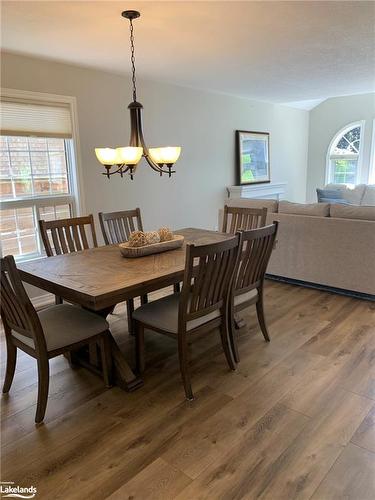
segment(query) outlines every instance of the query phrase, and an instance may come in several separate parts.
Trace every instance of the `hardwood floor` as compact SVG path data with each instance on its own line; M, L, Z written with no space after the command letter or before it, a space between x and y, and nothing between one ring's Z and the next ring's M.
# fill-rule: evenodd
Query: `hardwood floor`
M34 426L37 383L35 361L20 352L13 386L9 394L2 397L2 480L25 486L34 485L38 491L36 498L93 499L243 499L287 500L295 499L329 500L333 499L372 500L375 496L375 382L375 303L335 295L319 291L268 281L265 290L265 306L272 343L265 342L257 324L255 306L242 314L247 326L239 331L240 364L236 372L229 371L222 351L218 331L195 341L191 347L194 402L186 402L179 373L175 341L166 337L146 332L146 367L144 387L133 393L125 393L117 387L106 391L101 379L81 368L72 370L63 356L51 361L51 384L45 424ZM128 360L133 358L133 338L126 333L127 325L124 305L119 305L110 319L112 330ZM1 367L4 372L4 342L3 337Z

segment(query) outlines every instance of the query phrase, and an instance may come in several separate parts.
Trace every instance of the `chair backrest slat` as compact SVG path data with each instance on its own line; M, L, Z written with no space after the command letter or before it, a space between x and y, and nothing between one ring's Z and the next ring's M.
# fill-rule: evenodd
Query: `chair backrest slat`
M65 254L69 252L69 251L66 238L64 232L64 228L60 227L57 228L57 229L61 245L62 253Z
M55 249L56 254L61 254L62 252L58 236L57 228L53 227L51 229L51 234L53 242L53 245Z
M237 295L258 287L262 285L267 267L274 245L278 227L278 222L275 222L271 225L260 228L242 232L241 249L239 255L238 263L234 283L234 294Z
M64 219L60 219L49 221L39 220L39 226L43 242L47 256L59 255L78 251L92 247L97 247L97 242L93 217L91 214L88 216ZM89 244L88 233L91 237L91 241ZM85 228L89 228L87 234Z
M119 240L123 241L127 241L129 237L127 232L126 229L126 219L120 218L121 219L118 219L119 234L120 232Z
M1 259L1 277L0 304L1 316L5 329L5 334L10 336L12 330L20 333L25 336L34 340L34 344L39 348L45 348L45 342L43 333L39 318L25 290L19 275L13 256L9 255Z
M248 230L263 227L266 225L267 207L261 208L234 207L224 206L222 233L223 232L234 234L240 230Z
M229 297L239 249L240 235L237 235L224 241L212 244L199 246L191 245L187 245L186 256L185 271L181 296L179 315L179 321L182 321L186 327L186 322L190 320L204 315L210 312L225 306Z
M138 208L132 210L107 213L99 212L99 220L104 240L106 244L116 244L128 241L131 232L138 230L143 231L143 227L140 209Z

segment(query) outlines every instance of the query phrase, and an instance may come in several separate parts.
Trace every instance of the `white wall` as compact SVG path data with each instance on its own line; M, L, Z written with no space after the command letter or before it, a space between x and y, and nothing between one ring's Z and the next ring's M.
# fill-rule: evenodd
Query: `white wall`
M133 183L128 179L113 178L108 181L103 175L94 154L94 147L127 145L129 136L129 118L127 106L131 99L129 78L90 69L5 53L2 58L2 87L76 96L77 100L86 212L111 211L139 206L147 229L167 224L175 228L189 226L216 228L218 208L224 204L225 187L235 183L234 131L238 129L271 132L271 181L288 182L286 197L300 202L305 200L308 130L308 112L287 107L148 81L139 80L138 96L144 107L144 125L146 140L149 146L166 145L182 145L182 155L176 166L177 172L171 179L158 177L142 160Z
M309 130L308 164L307 177L307 201L316 201L316 188L325 186L326 157L329 145L332 139L337 132L348 124L358 121L365 120L364 133L362 139L364 141L363 158L361 176L361 183L367 183L369 174L373 125L375 114L375 93L355 95L328 99L310 111Z

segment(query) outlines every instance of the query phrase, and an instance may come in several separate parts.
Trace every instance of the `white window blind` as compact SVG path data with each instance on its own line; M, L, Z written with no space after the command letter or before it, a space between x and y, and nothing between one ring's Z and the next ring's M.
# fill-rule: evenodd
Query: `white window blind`
M1 135L12 136L32 136L49 138L65 138L67 139L72 137L72 126L70 109L68 105L31 103L14 100L1 99L0 106L0 119Z

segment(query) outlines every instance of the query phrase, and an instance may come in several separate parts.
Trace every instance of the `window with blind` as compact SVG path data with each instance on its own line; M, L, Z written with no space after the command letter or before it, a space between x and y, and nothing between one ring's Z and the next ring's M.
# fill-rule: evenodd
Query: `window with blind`
M2 96L0 116L1 120L0 153L0 226L2 255L13 254L18 261L42 256L44 252L39 233L38 219L50 220L70 217L76 214L77 196L75 185L75 169L71 111L69 103L30 102L23 99L6 98Z

